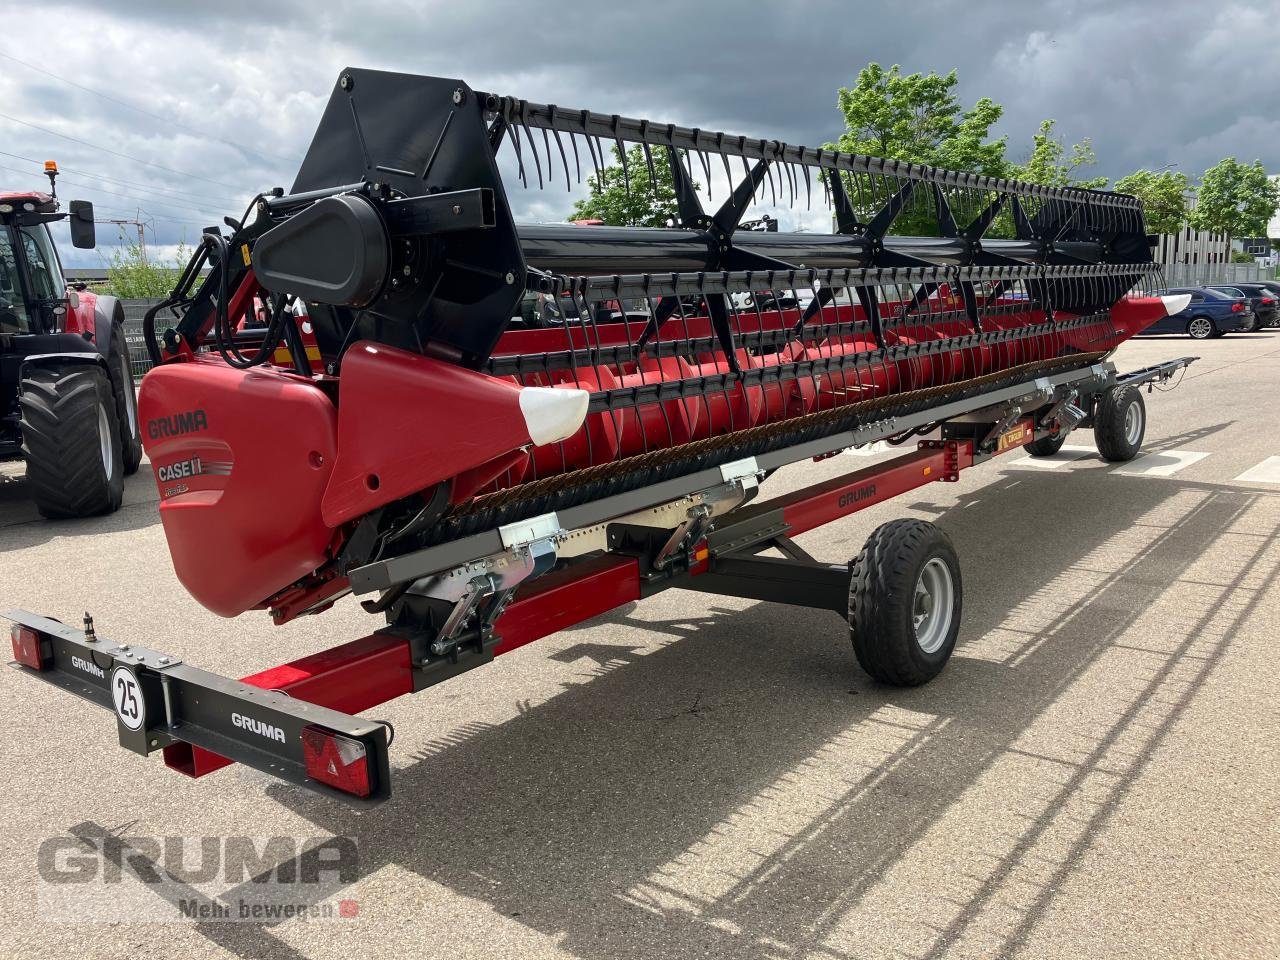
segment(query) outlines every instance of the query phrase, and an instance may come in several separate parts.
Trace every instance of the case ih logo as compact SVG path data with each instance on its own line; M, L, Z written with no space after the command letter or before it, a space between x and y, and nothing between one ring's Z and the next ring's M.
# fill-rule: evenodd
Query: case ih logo
M208 429L207 416L204 410L199 409L191 411L149 420L147 426L149 437L153 440L171 436L176 436Z
M197 475L202 472L200 457L192 457L192 458L171 464L158 467L157 476L161 482L168 482Z
M281 728L237 713L231 713L232 724L239 728L244 729L259 735L282 743L286 742L286 736Z

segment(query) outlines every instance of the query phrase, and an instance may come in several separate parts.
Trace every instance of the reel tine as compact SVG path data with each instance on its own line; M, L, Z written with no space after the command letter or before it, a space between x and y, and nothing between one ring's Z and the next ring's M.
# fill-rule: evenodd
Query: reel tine
M523 161L523 156L520 144L519 132L515 128L514 119L507 124L511 129L511 135L510 139L513 145L516 156L519 174L523 187L528 189L528 181L525 167Z
M575 166L576 182L580 184L582 181L581 168L577 143L577 137L576 133L571 132L568 134L575 160Z
M615 114L612 117L612 128L614 137L614 141L619 154L623 175L625 192L630 196L631 190L630 177L628 165L626 147L618 132L618 128L620 119L619 115Z
M558 130L553 128L552 132L555 140L562 160L562 164L565 176L566 186L567 192L572 192L572 183L567 164L567 156ZM554 116L554 106L552 109Z
M544 189L545 186L541 168L541 163L538 152L525 116L524 106L522 103L520 113L520 122L519 126L523 129L532 155L534 160L537 172L539 185L539 189Z
M648 172L651 187L656 191L657 185L656 170L651 149L649 143L646 141L642 143L643 152Z
M545 126L542 131L544 142L544 148L546 152L547 164L547 177L548 183L553 182L553 169L552 158L550 152L550 135L548 130ZM566 180L567 178L567 169L566 171Z

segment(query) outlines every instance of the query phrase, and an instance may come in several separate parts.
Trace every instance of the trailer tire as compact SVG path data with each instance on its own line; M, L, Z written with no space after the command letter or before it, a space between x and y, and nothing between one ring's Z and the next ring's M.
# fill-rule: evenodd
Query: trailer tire
M107 362L120 436L123 469L126 476L137 472L142 459L143 452L137 410L136 388L133 377L127 343L124 337L123 324L115 323L112 331Z
M896 519L880 526L871 534L859 555L850 564L851 577L848 612L852 644L859 664L874 680L896 686L919 686L938 674L951 656L958 636L962 609L962 584L958 558L948 536L934 524L916 519Z
M21 428L28 486L39 512L46 518L76 518L114 512L122 502L124 473L114 394L107 371L97 364L74 363L33 369L21 381Z
M1047 457L1052 456L1059 452L1066 440L1067 433L1063 431L1055 433L1028 443L1025 448L1029 455L1033 457Z
M1145 435L1146 417L1145 404L1139 387L1129 385L1111 387L1099 396L1094 417L1094 430L1096 446L1103 459L1112 462L1127 462L1133 460L1139 452Z

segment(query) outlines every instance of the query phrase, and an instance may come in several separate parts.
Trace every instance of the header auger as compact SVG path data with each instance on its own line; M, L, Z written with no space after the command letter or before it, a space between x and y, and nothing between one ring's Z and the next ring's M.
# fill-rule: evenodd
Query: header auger
M818 563L789 538L1014 449L1051 455L1075 426L1093 425L1105 458L1135 457L1146 424L1139 384L1167 378L1186 358L1119 377L1105 358L1119 343L1183 304L1144 293L1160 286L1137 199L1114 193L1022 183L481 93L456 80L351 69L342 72L293 187L257 196L243 219L208 231L170 299L148 315L145 334L153 361L138 400L175 572L197 600L224 617L266 607L278 623L324 610L351 592L388 627L347 645L232 683L15 612L15 658L116 706L123 743L143 753L164 745L169 764L197 776L234 760L361 797L386 796L388 771L383 728L344 715L433 684L562 628L670 586L832 609L847 617L859 663L883 683L922 684L942 669L956 642L962 593L957 555L941 529L918 520L886 523L849 566ZM627 188L669 167L677 211L667 227L516 223L500 170L530 186L567 187L601 173L616 153ZM919 436L918 448L887 463L753 504L760 483L779 467L883 439L900 445ZM831 232L786 232L779 207L830 214ZM116 666L110 680L87 681L73 671L88 649ZM113 697L144 705L142 721Z

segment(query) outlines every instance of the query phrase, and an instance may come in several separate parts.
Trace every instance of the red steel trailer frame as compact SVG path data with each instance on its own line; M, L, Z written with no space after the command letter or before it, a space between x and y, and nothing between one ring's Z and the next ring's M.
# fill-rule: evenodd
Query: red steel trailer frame
M1117 455L1098 437L1109 460L1135 457L1146 425L1139 387L1164 381L1196 358L1187 357L1119 376L1107 362L1032 380L959 403L944 404L902 421L888 421L717 469L716 475L627 494L626 502L589 504L559 518L549 514L497 532L500 549L485 556L492 539L444 545L394 560L395 574L374 564L352 572L349 587L368 594L405 580L406 565L419 564L423 593L455 602L450 621L427 637L395 626L238 680L203 672L163 653L100 638L87 614L83 630L23 611L11 611L14 658L19 668L115 711L122 745L144 755L161 749L167 766L197 778L238 761L290 781L358 803L383 800L390 792L387 727L353 715L397 697L423 689L568 627L671 587L849 612L851 565L816 562L791 540L797 536L934 482L955 482L962 471L1012 451L1050 452L1076 426L1112 429L1115 409L1138 410L1120 425L1133 441ZM926 435L911 452L761 502L752 502L761 478L785 463L824 458L878 439L903 442ZM495 597L484 619L474 616L477 597ZM386 610L386 596L364 604L370 611ZM957 582L953 630L958 630L960 594ZM308 611L276 611L279 620ZM761 556L772 547L783 557Z

